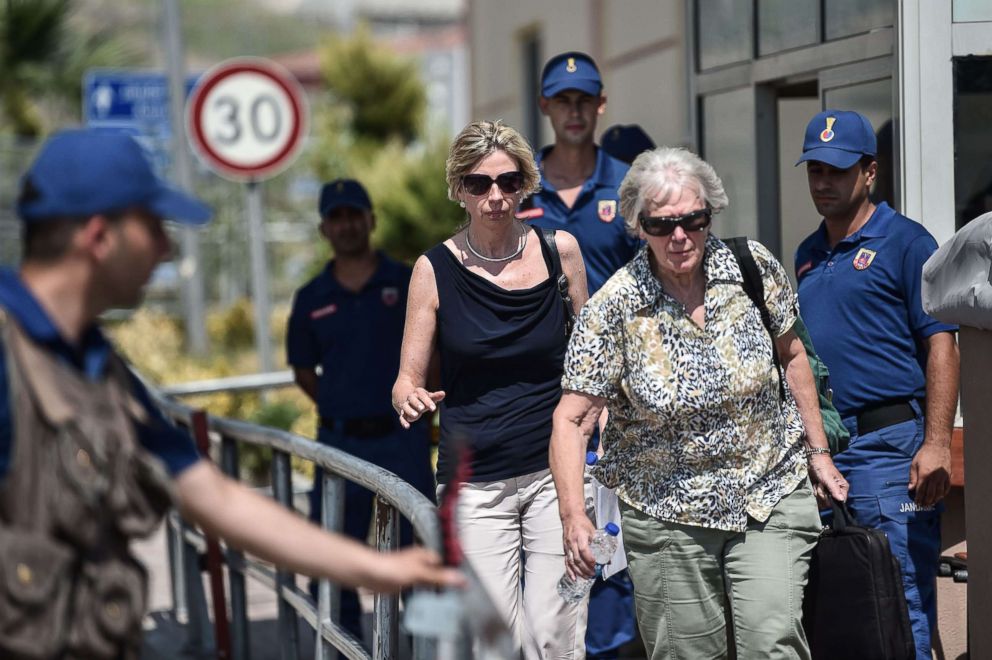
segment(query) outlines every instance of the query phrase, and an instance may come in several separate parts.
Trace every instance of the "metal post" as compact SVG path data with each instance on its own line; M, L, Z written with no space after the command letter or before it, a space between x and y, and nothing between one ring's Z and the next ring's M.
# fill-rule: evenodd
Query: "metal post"
M374 599L373 640L373 660L392 660L398 656L398 596L375 593ZM399 535L399 518L394 507L377 496L375 507L375 524L376 546L379 551L388 551L397 549Z
M278 610L279 634L281 641L281 654L282 660L297 660L299 656L299 647L297 617L295 612L288 602L282 597L282 588L291 587L295 584L295 577L293 573L277 568L276 577L276 583ZM291 471L289 455L283 451L273 450L272 454L272 474L273 488L276 500L289 509L293 509L291 482Z
M189 622L187 626L187 648L192 654L215 655L214 637L205 595L201 573L199 553L195 547L182 538L187 524L181 522L179 531L183 548L183 565L187 595L187 602L189 614Z
M261 190L258 182L251 181L246 186L247 206L248 214L252 289L255 324L255 339L261 373L270 373L273 368L273 359L269 328L270 304L269 300L266 245Z
M337 656L337 649L323 638L323 628L328 621L340 623L341 588L327 579L320 579L318 590L318 620L316 646L318 660L334 660ZM323 471L322 484L322 504L321 519L323 528L339 532L343 529L345 481L342 477Z
M240 552L229 548L227 552L228 578L230 592L232 656L236 660L250 660L249 630L247 612L247 597L244 573L239 570L235 570L233 559L239 559L243 561L244 555ZM224 435L221 442L221 469L229 477L235 481L239 480L238 443L234 438Z
M163 0L163 8L165 31L164 37L169 79L170 116L172 132L172 154L177 182L181 188L191 192L193 186L192 167L185 136L184 108L185 104L185 82L184 49L178 0ZM186 332L190 351L198 356L206 355L208 347L205 319L205 301L203 275L197 229L186 226L181 229L181 261L179 271L181 278Z
M186 624L189 617L186 594L183 552L183 545L177 528L180 524L178 514L173 510L166 518L166 525L173 600L173 615L176 622L182 625Z

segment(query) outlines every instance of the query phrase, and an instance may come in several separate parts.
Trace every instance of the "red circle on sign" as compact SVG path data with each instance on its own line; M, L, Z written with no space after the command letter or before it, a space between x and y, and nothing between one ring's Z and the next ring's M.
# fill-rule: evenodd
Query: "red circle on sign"
M274 176L290 164L297 154L307 127L308 116L304 93L296 80L281 67L270 61L259 58L234 58L223 62L206 72L192 92L186 107L186 125L188 138L194 150L206 165L222 176L239 181L259 181ZM274 153L256 162L240 162L223 153L205 131L206 103L214 89L232 78L245 73L260 77L268 84L274 85L285 95L290 111L291 126Z

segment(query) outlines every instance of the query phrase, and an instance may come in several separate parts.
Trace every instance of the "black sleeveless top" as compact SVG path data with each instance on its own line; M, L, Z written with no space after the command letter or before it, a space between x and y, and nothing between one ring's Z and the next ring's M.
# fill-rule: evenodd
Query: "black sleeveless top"
M553 412L560 398L564 356L567 343L564 308L556 282L558 276L548 247L534 229L551 276L532 288L509 291L468 270L449 249L440 243L425 253L433 267L438 294L438 345L441 362L442 389L447 393L440 405L440 444L438 462L438 482L447 483L454 469L453 441L465 441L472 453L470 482L499 480L543 470L549 467L548 452Z

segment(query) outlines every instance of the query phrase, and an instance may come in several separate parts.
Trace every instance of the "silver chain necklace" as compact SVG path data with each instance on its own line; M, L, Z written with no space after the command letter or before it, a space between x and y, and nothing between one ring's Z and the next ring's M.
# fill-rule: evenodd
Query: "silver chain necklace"
M479 259L487 262L494 263L505 262L519 255L526 247L527 239L529 232L521 226L522 232L518 240L518 246L516 250L507 256L497 258L485 256L478 251L472 244L470 240L470 232L466 228L466 244L470 252Z

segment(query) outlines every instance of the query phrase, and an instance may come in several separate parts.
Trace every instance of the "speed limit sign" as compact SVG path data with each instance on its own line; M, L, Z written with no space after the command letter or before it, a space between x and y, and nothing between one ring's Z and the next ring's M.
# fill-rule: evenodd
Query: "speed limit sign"
M237 181L260 181L272 177L293 162L308 130L308 113L304 93L295 79L281 67L270 61L257 58L236 58L225 61L206 72L194 89L186 106L186 122L187 134L194 151L208 166L223 177Z

